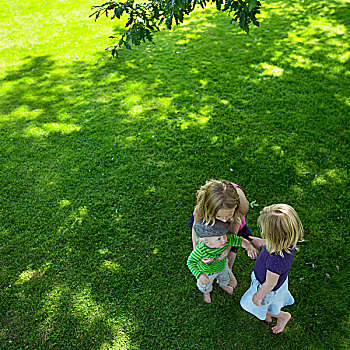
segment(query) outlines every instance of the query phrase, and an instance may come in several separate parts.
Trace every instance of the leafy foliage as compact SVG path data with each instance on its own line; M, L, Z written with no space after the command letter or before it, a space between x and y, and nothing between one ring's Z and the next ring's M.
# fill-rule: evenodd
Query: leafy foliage
M183 21L185 15L189 15L195 8L198 5L204 9L207 5L214 2L218 11L228 11L229 15L233 13L231 22L237 22L243 31L249 33L249 26L251 22L258 27L259 23L256 17L260 12L261 3L257 0L178 0L152 0L142 3L132 0L128 0L124 2L119 2L113 0L98 6L93 6L94 13L89 17L95 16L95 20L104 15L108 16L111 15L111 19L120 19L125 13L128 17L126 25L127 31L123 34L118 43L107 48L112 50L112 56L118 56L117 48L124 46L128 49L131 49L130 41L134 45L139 45L147 40L153 43L153 33L159 31L163 25L171 31L173 24L180 25ZM112 36L109 38L116 38Z

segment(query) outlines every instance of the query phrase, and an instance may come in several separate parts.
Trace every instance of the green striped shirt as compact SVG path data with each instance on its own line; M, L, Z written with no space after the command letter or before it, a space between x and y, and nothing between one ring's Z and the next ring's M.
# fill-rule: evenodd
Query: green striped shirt
M216 260L223 252L228 246L241 247L243 238L232 234L227 234L227 242L223 248L209 248L201 241L198 242L196 248L191 253L187 261L187 265L193 275L198 279L202 273L213 273L222 271L225 267L225 259L220 260ZM200 260L205 258L214 258L213 262L207 263L202 263Z

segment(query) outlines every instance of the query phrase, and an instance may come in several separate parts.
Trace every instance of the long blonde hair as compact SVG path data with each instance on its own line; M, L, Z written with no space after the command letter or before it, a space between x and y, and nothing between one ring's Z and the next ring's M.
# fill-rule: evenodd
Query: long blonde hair
M290 253L290 249L295 249L298 242L303 241L303 227L298 215L292 207L286 204L276 204L265 207L260 213L258 220L258 224L261 229L261 235L266 241L266 248L269 253L276 253L283 256L283 251Z
M223 180L208 180L197 192L197 204L195 208L195 215L198 220L202 219L208 223L211 221L214 225L218 211L222 209L227 210L232 210L236 207L234 214L230 220L241 223L242 216L238 208L240 204L239 196L234 186L229 181Z

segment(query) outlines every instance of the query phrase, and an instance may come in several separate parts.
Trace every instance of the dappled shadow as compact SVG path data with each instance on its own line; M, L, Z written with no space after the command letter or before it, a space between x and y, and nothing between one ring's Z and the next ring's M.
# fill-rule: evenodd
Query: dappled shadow
M238 307L238 296L228 301L225 295L215 294L217 304L210 310L203 310L192 278L184 264L190 248L190 238L185 222L193 207L195 190L209 178L229 178L242 185L250 200L256 200L260 207L275 202L287 202L296 207L306 227L316 222L328 233L323 239L318 232L307 232L310 245L307 252L300 251L297 278L306 272L305 262L316 258L326 270L333 264L344 264L338 248L326 252L326 245L332 237L342 244L344 239L336 232L337 224L346 217L339 198L346 199L347 165L347 120L349 113L349 85L343 78L349 63L344 36L349 24L335 5L328 5L331 15L325 17L324 28L318 27L306 13L325 15L324 1L302 7L295 1L288 6L281 2L271 4L261 27L248 36L235 32L226 16L209 10L196 13L191 21L171 32L158 33L155 46L144 45L129 52L123 51L118 60L108 60L104 53L97 53L97 63L92 66L81 60L62 66L51 56L27 57L19 68L6 73L0 83L6 87L1 97L2 122L0 128L2 189L0 198L2 221L0 237L2 260L16 252L17 260L2 264L2 308L7 306L2 323L2 336L15 347L71 349L122 347L126 349L167 347L188 349L202 333L210 338L210 331L225 335L226 330L219 327L222 319L235 319L242 329L246 322ZM333 331L343 314L330 300L318 298L327 312L334 315L334 321L326 320ZM314 343L321 342L316 325L300 315L303 333L314 327ZM204 322L192 333L186 330L186 324L198 323L199 316L213 319L211 326ZM248 217L254 229L258 212L252 210ZM247 274L246 264L236 268L243 280ZM326 291L309 289L315 298ZM23 342L33 338L29 332L35 332L36 344ZM29 321L33 326L32 330L23 328ZM237 334L237 342L245 343ZM217 347L208 340L209 347ZM215 44L216 51L209 50Z

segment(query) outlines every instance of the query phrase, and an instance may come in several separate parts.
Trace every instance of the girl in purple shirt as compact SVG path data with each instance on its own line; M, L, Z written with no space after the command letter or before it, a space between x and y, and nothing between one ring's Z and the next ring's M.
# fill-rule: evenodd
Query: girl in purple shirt
M266 244L259 255L255 264L254 270L251 275L251 286L243 296L240 303L243 308L254 315L261 320L271 323L273 318L277 318L277 325L271 328L274 334L281 333L284 329L291 317L290 313L281 311L282 307L294 304L294 299L288 289L288 275L292 262L297 243L303 239L303 229L302 224L297 214L293 208L285 204L277 204L266 207L262 210L258 219L258 224L261 229L261 235L265 240Z

